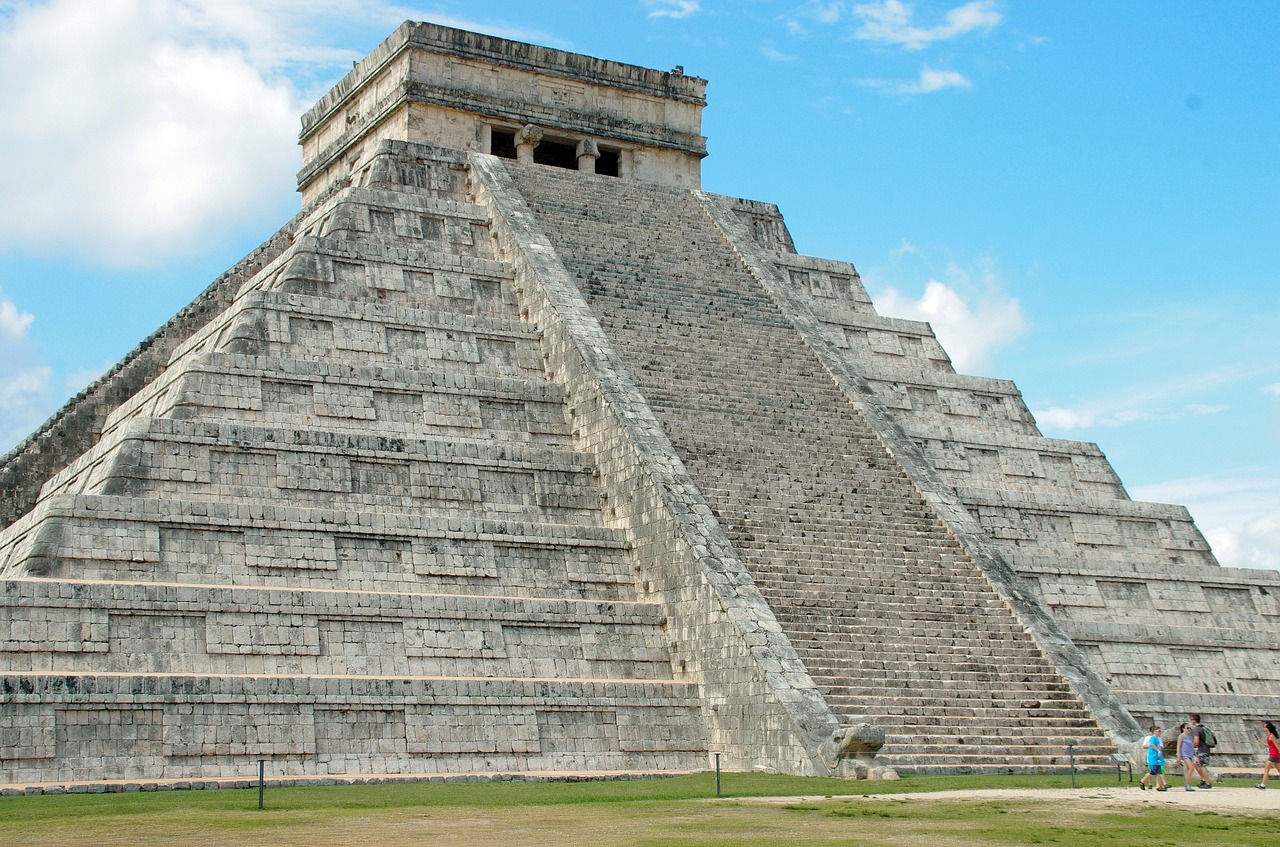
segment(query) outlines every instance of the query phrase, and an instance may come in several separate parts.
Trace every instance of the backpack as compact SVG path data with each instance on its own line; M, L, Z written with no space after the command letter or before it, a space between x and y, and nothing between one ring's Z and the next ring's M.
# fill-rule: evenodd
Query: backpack
M1216 738L1210 729L1206 726L1202 725L1204 742L1207 747L1211 749L1216 747Z

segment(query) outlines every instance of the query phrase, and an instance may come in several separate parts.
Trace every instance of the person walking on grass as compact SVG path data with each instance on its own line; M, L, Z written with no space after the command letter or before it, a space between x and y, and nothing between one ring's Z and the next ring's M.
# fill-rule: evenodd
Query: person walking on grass
M1192 733L1195 745L1195 759L1196 769L1200 775L1201 781L1197 787L1206 789L1212 788L1213 776L1208 767L1210 752L1214 744L1211 732L1203 725L1199 714L1191 714Z
M1177 741L1177 757L1183 771L1186 791L1195 791L1192 785L1193 776L1197 771L1195 759L1195 743L1192 729L1188 723L1182 723L1179 727L1179 735Z
M1163 742L1161 738L1161 729L1153 724L1151 728L1151 734L1144 739L1144 745L1146 752L1148 771L1140 780L1140 789L1145 791L1148 787L1148 781L1154 777L1155 791L1166 791L1168 786L1164 774L1164 765Z
M1264 725L1266 734L1265 739L1268 752L1268 759L1264 766L1261 782L1256 786L1260 789L1266 789L1268 777L1273 769L1280 777L1280 740L1275 725L1268 720Z

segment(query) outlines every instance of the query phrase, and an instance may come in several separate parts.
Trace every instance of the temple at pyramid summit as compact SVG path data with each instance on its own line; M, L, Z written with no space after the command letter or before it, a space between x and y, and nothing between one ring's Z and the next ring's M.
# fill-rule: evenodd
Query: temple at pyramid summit
M1133 501L1096 445L1043 437L1011 381L958 374L927 324L879 316L850 263L798 255L777 206L701 191L703 80L423 23L404 23L302 118L301 212L2 460L0 474L0 785L53 786L109 781L188 784L254 776L330 779L654 775L722 767L872 778L923 772L1006 772L1113 767L1153 722L1169 727L1198 712L1217 737L1213 767L1253 767L1258 720L1280 715L1280 572L1221 568L1184 507Z

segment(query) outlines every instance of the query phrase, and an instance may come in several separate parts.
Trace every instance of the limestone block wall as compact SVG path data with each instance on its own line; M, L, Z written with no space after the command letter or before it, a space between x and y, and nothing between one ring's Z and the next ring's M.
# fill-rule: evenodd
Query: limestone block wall
M88 779L207 779L250 776L258 759L268 759L275 774L413 774L622 771L660 772L690 768L692 759L684 750L703 747L691 709L673 703L672 694L688 693L688 687L676 684L504 680L355 678L338 686L320 677L288 676L272 679L269 687L256 677L109 676L42 675L4 676L0 713L5 719L7 745L0 752L0 770L7 782L45 784Z
M241 288L224 312L176 347L162 375L113 411L99 444L48 481L37 505L1 535L0 716L6 725L0 782L245 776L262 757L276 774L676 771L705 766L707 745L698 684L676 679L663 608L637 594L626 533L606 525L594 463L571 440L564 389L542 367L540 330L519 317L511 266L493 256L486 215L466 204L461 157L429 150L358 172L362 185L334 195L298 222L297 238Z

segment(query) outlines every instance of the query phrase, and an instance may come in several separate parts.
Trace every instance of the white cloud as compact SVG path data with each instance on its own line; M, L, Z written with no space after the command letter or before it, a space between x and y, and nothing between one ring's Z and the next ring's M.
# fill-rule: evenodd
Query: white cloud
M1076 429L1088 428L1094 425L1097 419L1095 413L1087 409L1071 409L1059 407L1051 407L1040 410L1033 410L1032 413L1042 431L1068 431Z
M1273 395L1280 396L1280 383L1274 383L1276 384L1271 384L1264 387L1264 391Z
M883 79L862 79L857 81L860 85L887 93L905 95L928 94L952 88L971 88L973 83L957 71L939 70L924 65L916 81L906 82Z
M993 353L1019 337L1025 329L1025 321L1018 299L991 295L970 306L954 288L937 280L929 280L921 298L915 301L891 288L878 293L874 299L878 310L882 314L929 322L939 340L950 356L957 370L964 373L982 373L989 370Z
M1223 404L1190 404L1186 407L1186 411L1192 415L1201 416L1217 414L1227 410L1230 406Z
M0 16L0 79L5 80L6 104L0 115L0 160L11 163L0 175L0 248L69 254L93 261L121 265L145 264L196 253L220 237L256 224L277 222L281 208L295 202L294 176L301 162L297 146L298 117L320 91L362 55L325 44L355 27L391 29L417 12L384 0L116 0L109 2L9 0ZM527 39L535 33L436 15L437 23Z
M831 24L840 21L845 14L845 2L824 2L820 0L810 0L798 13L824 24Z
M1215 477L1197 477L1132 488L1130 493L1135 499L1183 504L1188 508L1221 564L1230 567L1280 569L1280 480L1254 477L1221 478Z
M890 251L890 255L894 257L917 253L917 248L904 237L898 247Z
M27 329L34 319L33 315L19 310L13 302L7 299L0 299L0 342L21 340L25 335Z
M909 50L921 50L936 42L950 40L974 31L989 30L1000 24L1003 18L991 0L976 0L951 9L946 14L942 23L931 27L918 26L913 23L915 5L897 0L879 0L879 2L855 4L851 12L861 23L854 36L859 39L896 45Z
M649 9L649 17L667 17L678 19L687 17L700 11L700 5L699 0L644 0L645 7Z
M50 389L51 369L39 363L27 332L34 320L34 316L20 309L0 292L0 455L5 452L33 429L47 413L51 402Z
M900 85L894 90L901 94L927 94L951 88L969 88L972 84L968 79L957 71L939 70L926 66L922 68L920 76L915 82Z
M234 0L225 6L170 0L100 3L54 0L46 5L22 5L0 31L0 74L8 83L9 98L0 120L0 158L24 166L5 168L0 180L0 246L80 253L109 263L136 264L186 252L213 231L225 231L273 208L299 162L294 145L300 102L288 83L269 80L250 60L255 50L225 39L233 10L252 21L247 6Z

